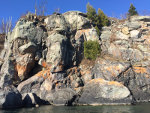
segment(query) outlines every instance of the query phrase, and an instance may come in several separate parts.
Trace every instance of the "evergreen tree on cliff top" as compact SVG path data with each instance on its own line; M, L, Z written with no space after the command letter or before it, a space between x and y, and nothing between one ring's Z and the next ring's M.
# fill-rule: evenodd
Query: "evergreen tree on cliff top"
M97 25L99 25L99 27L108 26L109 25L109 21L107 17L99 7L98 11L98 15L97 19L98 17L97 21Z
M130 4L130 7L128 11L128 15L131 16L138 15L138 11L137 13L135 6L134 8L133 4Z
M97 14L95 9L92 7L94 6L92 6L88 3L86 7L87 7L87 14L88 20L89 18L92 22L99 36L100 36L100 31L103 26L108 26L109 25L109 21L107 17L99 7L98 12L98 14Z
M96 24L96 16L97 18L96 10L88 3L86 7L87 9L87 17L94 23L92 24Z

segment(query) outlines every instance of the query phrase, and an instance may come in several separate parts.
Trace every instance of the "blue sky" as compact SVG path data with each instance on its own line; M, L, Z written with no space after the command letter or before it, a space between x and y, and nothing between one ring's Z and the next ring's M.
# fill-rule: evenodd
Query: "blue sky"
M74 10L78 10L84 12L86 12L86 4L89 2L96 10L99 8L101 8L104 12L106 14L109 16L113 16L118 17L122 14L126 13L128 11L130 4L131 3L135 4L134 5L137 9L137 11L141 12L145 10L149 11L150 13L150 0L47 0L47 14L51 14L53 13L55 9L60 8L60 12L63 13L67 11ZM11 16L12 16L14 24L19 18L19 17L28 11L34 12L35 0L0 0L0 21L2 18L6 18L5 19ZM38 2L43 0L37 0Z

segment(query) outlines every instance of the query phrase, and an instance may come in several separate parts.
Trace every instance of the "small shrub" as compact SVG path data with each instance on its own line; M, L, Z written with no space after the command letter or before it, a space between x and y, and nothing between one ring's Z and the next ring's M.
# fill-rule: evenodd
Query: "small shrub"
M84 44L84 56L86 59L95 60L100 54L100 46L98 42L99 41L94 41L88 40L90 41L85 41Z

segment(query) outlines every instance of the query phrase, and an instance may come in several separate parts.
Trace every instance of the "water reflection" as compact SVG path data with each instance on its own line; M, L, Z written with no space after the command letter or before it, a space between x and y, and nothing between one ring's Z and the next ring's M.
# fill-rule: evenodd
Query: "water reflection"
M51 106L42 106L38 108L26 108L14 110L1 110L0 113L150 113L150 104L142 104L138 105L131 106L130 105L124 106L78 106L72 107L56 106L57 107Z

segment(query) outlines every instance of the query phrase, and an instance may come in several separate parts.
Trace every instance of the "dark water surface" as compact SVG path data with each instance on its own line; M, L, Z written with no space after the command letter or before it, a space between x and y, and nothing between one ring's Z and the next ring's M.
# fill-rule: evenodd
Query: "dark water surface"
M1 110L0 113L150 113L150 103L148 103L146 104L130 105L124 105L108 106L79 106L71 107L57 106L53 107L55 106L42 106L38 108L27 108L12 110Z

